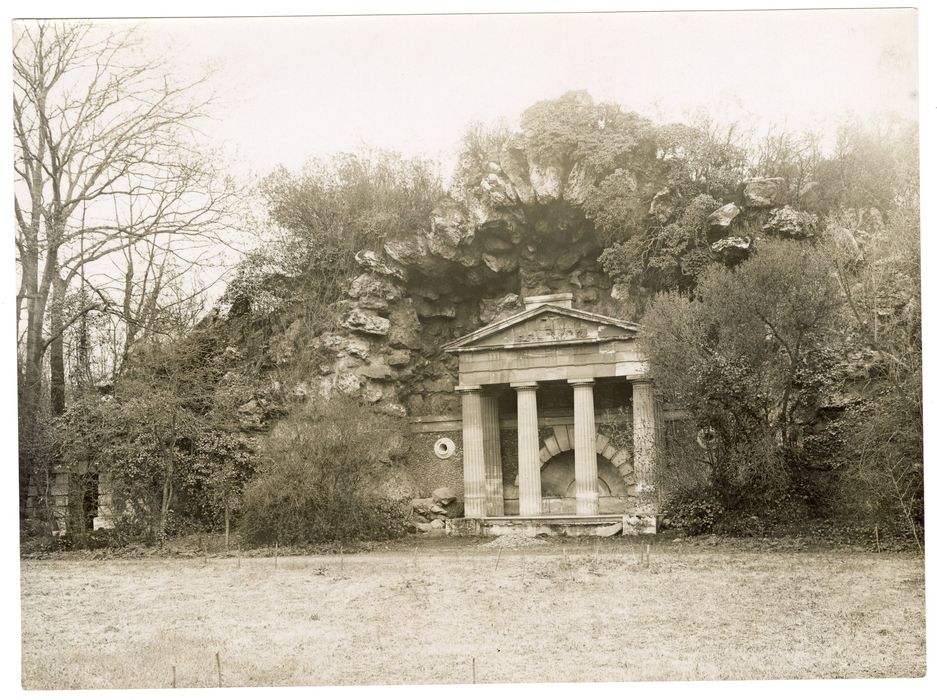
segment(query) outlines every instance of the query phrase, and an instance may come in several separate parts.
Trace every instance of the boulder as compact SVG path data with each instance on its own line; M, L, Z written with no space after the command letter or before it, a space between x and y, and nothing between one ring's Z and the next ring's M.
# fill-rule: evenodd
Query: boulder
M389 302L394 301L400 298L401 290L397 285L386 279L370 273L363 273L353 280L348 291L348 296L358 300L357 304L361 307L375 309L382 309L387 308Z
M437 518L432 520L430 524L432 529L442 529L446 526L442 519Z
M512 185L506 177L502 177L498 172L490 172L481 180L480 187L495 206L509 206L517 203L517 198ZM500 172L500 166L495 165Z
M493 298L481 299L479 306L479 320L484 324L488 324L501 319L506 318L522 310L519 294L510 293L501 297Z
M384 243L384 252L394 261L403 266L419 266L425 259L428 253L426 242L420 235L409 235L389 240Z
M341 319L341 325L350 330L371 335L387 335L391 325L389 320L360 309L352 309Z
M442 318L455 318L457 314L456 308L452 303L438 302L427 299L418 299L415 304L415 309L418 317L429 318L441 317Z
M707 227L711 233L715 232L718 238L729 229L735 219L739 214L741 210L736 204L730 202L711 213L707 219Z
M420 322L411 299L407 298L393 307L389 315L390 329L387 335L388 343L395 348L419 348L422 343Z
M383 398L383 391L378 387L369 384L362 393L362 397L368 404L375 404Z
M501 255L488 252L482 254L481 258L487 268L496 273L510 272L516 270L519 265L519 259L514 255Z
M818 220L816 215L805 212L798 211L789 206L785 206L771 210L770 217L762 228L765 232L784 237L798 239L804 239L814 237Z
M342 394L349 395L356 393L361 389L362 383L360 379L356 375L349 373L344 373L336 376L335 381L335 386Z
M411 355L410 351L405 349L396 349L387 354L385 358L387 365L394 367L406 366L410 361Z
M666 223L672 218L675 211L675 207L672 194L669 188L657 192L652 200L648 213L660 223Z
M370 353L370 344L366 339L355 337L353 338L346 338L339 351L351 356L359 358L363 360L367 360Z
M529 180L538 202L545 203L559 199L562 193L562 173L560 168L554 165L529 162Z
M418 522L414 524L417 531L425 533L432 532L434 528L430 523L426 522Z
M451 488L445 487L440 487L433 491L431 500L438 505L447 505L457 500L457 495Z
M573 246L557 257L554 262L555 269L561 272L568 272L574 268L581 258L583 251L577 246Z
M751 253L753 249L752 240L747 237L741 237L733 236L719 240L711 245L710 250L715 257L725 264L730 265L736 264L746 259Z
M785 178L753 178L742 182L742 193L744 204L750 207L767 207L776 206L784 195L785 183Z
M581 162L576 162L569 174L563 190L563 199L574 204L581 205L586 200L593 185L593 180L589 175L587 170Z
M381 260L376 252L369 250L362 250L355 254L355 260L358 265L374 273L385 276L394 278L400 281L406 281L408 276L405 270L396 265L393 265Z
M435 504L432 498L417 498L410 501L411 508L413 512L428 517L432 515L431 507Z
M395 376L395 371L379 360L359 369L355 372L360 376L366 377L370 379L381 380L385 381L391 379Z

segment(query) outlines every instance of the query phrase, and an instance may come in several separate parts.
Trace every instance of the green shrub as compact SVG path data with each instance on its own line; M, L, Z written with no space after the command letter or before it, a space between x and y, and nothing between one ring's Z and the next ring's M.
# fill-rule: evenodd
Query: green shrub
M374 488L384 470L402 455L404 441L401 426L395 419L373 413L370 409L346 398L334 398L318 404L308 404L280 424L268 440L264 451L265 463L260 472L245 488L240 530L244 540L256 544L302 544L334 541L383 540L402 535L409 510L405 505L382 497Z

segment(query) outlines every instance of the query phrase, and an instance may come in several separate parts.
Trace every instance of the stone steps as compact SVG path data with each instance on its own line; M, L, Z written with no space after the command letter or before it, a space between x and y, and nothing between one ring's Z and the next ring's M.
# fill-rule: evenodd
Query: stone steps
M447 524L447 534L458 536L494 536L512 533L522 533L526 535L607 536L619 534L655 534L657 529L657 519L654 515L609 514L607 515L546 515L522 517L518 516L504 516L480 518L461 518L450 520Z

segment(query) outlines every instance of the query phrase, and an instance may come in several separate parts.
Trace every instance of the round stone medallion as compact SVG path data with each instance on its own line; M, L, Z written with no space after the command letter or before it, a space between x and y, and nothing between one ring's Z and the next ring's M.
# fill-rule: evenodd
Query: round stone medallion
M455 443L449 438L439 438L434 445L434 451L437 457L444 459L450 458L455 453Z

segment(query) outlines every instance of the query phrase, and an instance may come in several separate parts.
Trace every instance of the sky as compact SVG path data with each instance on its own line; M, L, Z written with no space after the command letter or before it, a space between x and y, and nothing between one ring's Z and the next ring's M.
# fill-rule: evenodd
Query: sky
M525 107L574 89L587 89L597 101L611 101L659 121L688 120L703 112L722 125L736 122L757 134L770 127L794 130L815 129L830 138L838 122L851 115L867 119L890 113L914 119L918 111L916 12L910 9L728 12L250 18L136 20L152 54L165 58L179 77L195 75L210 65L214 71L208 84L218 100L208 132L213 145L222 145L233 173L263 175L279 164L296 170L306 158L369 146L437 159L448 173L464 131L471 120L490 121L503 117L516 124Z

